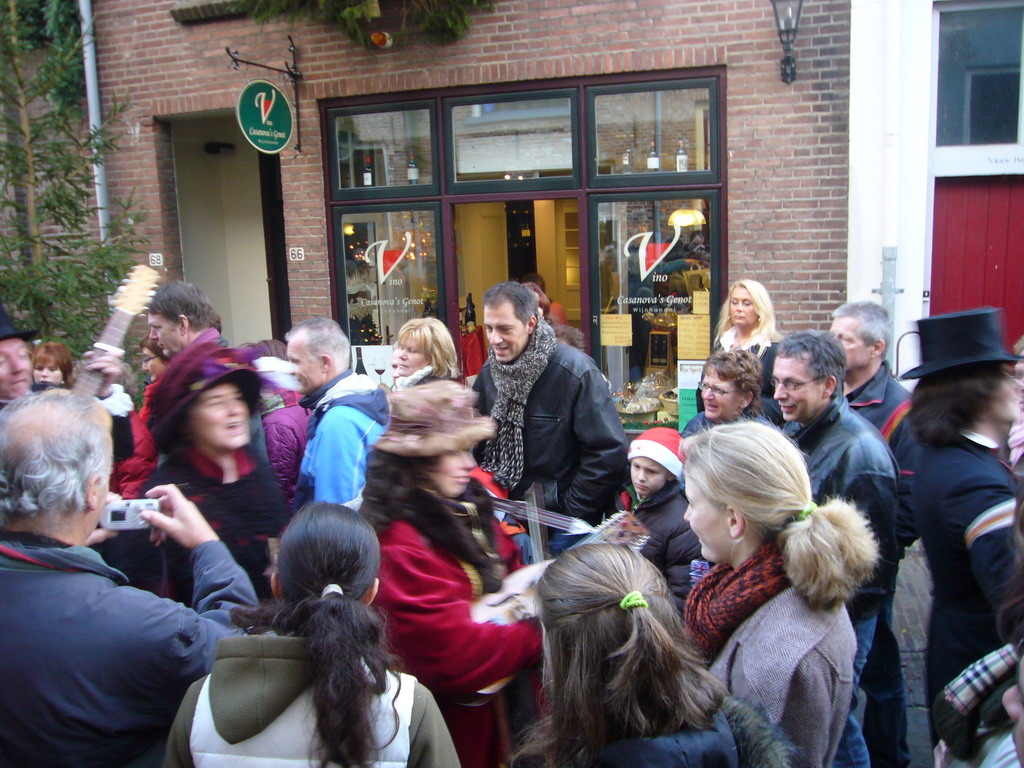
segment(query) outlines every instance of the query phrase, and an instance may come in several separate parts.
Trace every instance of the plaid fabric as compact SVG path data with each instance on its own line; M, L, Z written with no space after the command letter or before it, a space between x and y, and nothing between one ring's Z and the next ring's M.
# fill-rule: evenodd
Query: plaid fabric
M1018 662L1018 654L1011 644L990 653L969 666L944 688L942 694L946 701L959 713L966 716L979 704L1002 682L1013 674Z

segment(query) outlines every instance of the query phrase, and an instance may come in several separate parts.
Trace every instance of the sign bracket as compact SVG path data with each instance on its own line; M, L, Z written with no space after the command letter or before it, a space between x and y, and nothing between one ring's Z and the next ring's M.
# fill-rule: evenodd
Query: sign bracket
M299 101L298 82L303 76L297 65L297 49L291 35L288 35L289 44L288 49L291 55L291 62L284 61L284 69L239 58L237 49L225 48L228 55L231 60L231 66L234 70L238 70L241 64L261 68L282 74L289 78L292 85L295 111L296 153L301 153L301 124L298 118L299 112Z

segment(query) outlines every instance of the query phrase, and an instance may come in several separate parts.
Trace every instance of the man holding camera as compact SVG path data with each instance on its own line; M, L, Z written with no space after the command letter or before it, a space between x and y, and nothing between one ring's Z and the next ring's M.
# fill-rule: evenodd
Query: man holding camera
M211 668L218 639L233 633L229 616L231 608L256 602L252 584L196 508L173 485L154 488L149 495L160 501L160 510L141 513L159 537L170 537L189 550L195 580L194 609L124 585L127 579L87 546L105 509L111 461L111 443L107 418L95 401L55 392L12 401L0 415L0 588L5 598L0 603L0 674L6 693L0 700L0 764L43 766L160 766L166 735L187 687Z

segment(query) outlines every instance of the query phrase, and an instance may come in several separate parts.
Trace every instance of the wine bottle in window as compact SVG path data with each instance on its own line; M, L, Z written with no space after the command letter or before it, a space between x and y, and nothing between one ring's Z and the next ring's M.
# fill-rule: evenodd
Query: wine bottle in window
M464 316L464 322L467 334L475 331L476 327L476 315L475 306L472 298L472 294L468 292L466 306Z
M365 156L365 162L363 172L363 186L368 187L374 185L373 173L372 156L370 153Z
M623 153L621 160L623 169L622 173L631 173L632 169L632 148L628 147Z
M356 374L367 375L367 371L363 362L362 349L358 347L356 349L356 365L354 371Z
M688 163L689 159L684 146L684 139L680 138L676 155L676 172L688 172Z
M651 140L650 149L647 158L647 171L660 171L660 158L657 151L655 141Z
M409 184L418 184L419 180L419 170L415 160L414 154L410 150L407 171L407 176Z

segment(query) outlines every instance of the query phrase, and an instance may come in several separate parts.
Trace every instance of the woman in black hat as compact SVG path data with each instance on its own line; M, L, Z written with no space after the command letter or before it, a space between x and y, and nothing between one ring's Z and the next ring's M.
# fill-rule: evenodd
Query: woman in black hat
M997 459L996 452L1004 442L1017 412L1019 387L1006 365L1019 359L1003 350L998 310L980 309L919 320L923 363L903 376L922 379L913 393L910 420L922 447L913 484L911 503L933 577L934 589L927 656L927 690L930 702L965 666L1001 646L994 617L1013 561L1011 541L1015 485L1010 469Z

